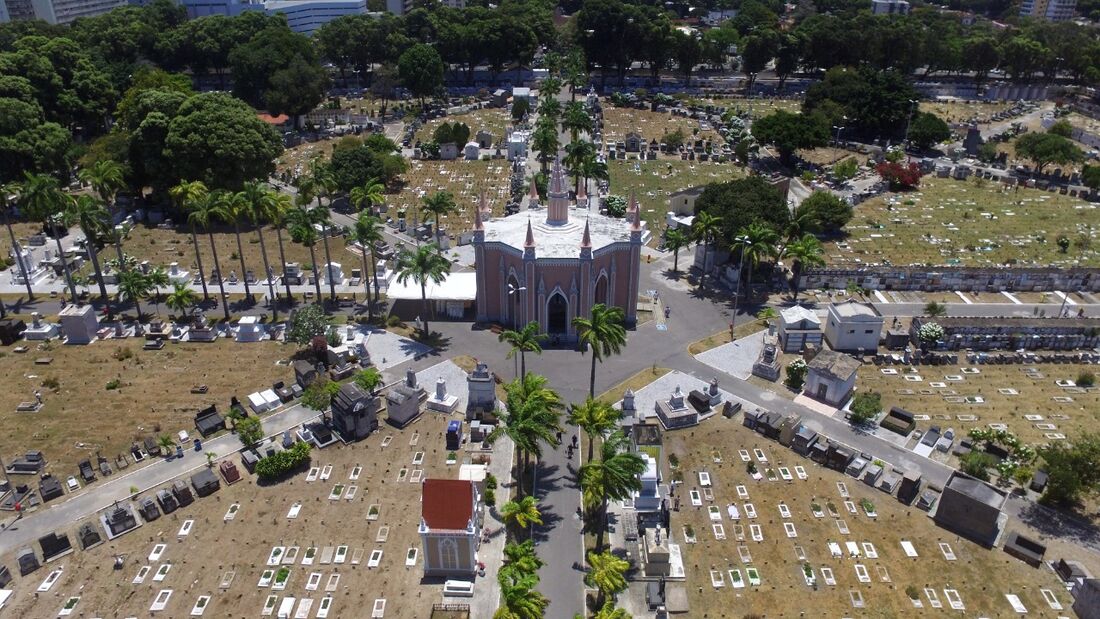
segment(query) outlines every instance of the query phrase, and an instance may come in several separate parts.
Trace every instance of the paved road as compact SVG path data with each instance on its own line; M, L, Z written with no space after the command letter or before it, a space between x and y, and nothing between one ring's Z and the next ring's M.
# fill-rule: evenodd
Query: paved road
M0 534L0 556L24 546L49 533L70 528L117 501L127 500L131 495L130 488L135 485L143 492L207 465L206 452L215 452L219 458L231 454L240 448L240 442L235 435L225 434L203 443L203 453L187 450L183 458L168 460L161 459L136 470L117 473L108 478L101 478L86 489L59 502L54 502L9 524ZM269 436L281 433L317 416L317 412L300 405L295 405L263 418L264 431Z

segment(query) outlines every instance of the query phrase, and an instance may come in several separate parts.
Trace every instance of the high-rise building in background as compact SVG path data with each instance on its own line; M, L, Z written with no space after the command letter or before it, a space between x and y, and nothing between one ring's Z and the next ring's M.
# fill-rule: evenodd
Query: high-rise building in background
M1075 16L1077 0L1023 0L1020 10L1020 16L1053 21L1070 21Z
M11 21L18 21L40 19L52 24L65 24L82 17L91 17L99 15L128 4L127 0L0 0L0 23Z

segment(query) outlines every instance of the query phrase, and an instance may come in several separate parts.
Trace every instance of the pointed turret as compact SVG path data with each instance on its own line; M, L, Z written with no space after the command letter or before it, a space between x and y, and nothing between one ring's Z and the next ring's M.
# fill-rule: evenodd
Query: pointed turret
M589 221L586 217L581 244L581 249L592 249L592 244L590 232Z
M533 249L535 246L535 242L530 217L527 224L526 236L524 245L525 249Z
M569 208L568 187L565 180L560 158L553 165L548 191L548 207L546 223L550 225L563 225L568 223L568 212Z
M533 177L530 184L529 197L529 208L538 207L539 203L539 196L535 180Z
M639 205L637 200L635 191L632 190L626 212L629 214L635 211L639 210Z
M585 187L586 183L582 182L579 186L577 194L577 204L578 208L588 208L588 199Z
M475 218L474 227L475 231L483 231L484 227L482 217L482 211L480 207L475 208Z
M641 212L636 203L634 210L632 214L632 218L631 231L634 232L640 231L642 228Z

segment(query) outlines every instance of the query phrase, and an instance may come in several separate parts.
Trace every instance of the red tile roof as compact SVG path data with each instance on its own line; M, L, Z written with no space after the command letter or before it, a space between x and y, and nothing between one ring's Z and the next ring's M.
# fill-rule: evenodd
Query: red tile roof
M423 482L422 497L422 518L430 529L465 530L473 515L472 511L474 490L472 482L465 480L428 479Z
M289 120L289 116L285 114L281 114L277 116L262 113L258 113L257 116L264 122L268 124L277 125L285 123Z

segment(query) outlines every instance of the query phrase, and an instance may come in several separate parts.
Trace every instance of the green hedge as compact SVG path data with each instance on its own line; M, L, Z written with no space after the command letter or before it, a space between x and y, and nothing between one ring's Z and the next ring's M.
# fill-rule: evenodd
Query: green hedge
M311 448L309 444L304 442L298 442L291 448L263 458L258 461L255 468L257 475L261 478L276 478L284 475L309 462Z

